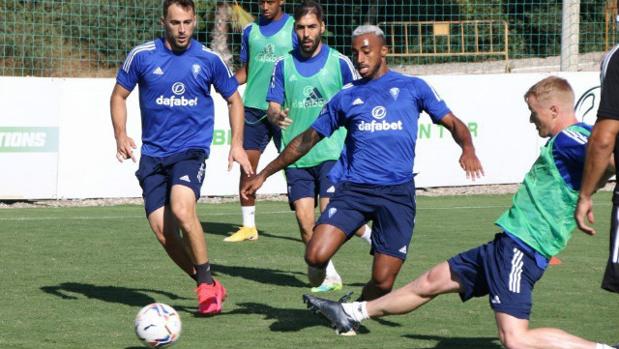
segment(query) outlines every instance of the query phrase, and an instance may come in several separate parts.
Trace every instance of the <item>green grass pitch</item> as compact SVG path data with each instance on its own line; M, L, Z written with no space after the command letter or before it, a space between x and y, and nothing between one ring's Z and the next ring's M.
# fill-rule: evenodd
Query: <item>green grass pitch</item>
M365 322L360 334L354 337L337 337L323 320L307 311L301 300L302 294L309 292L297 224L286 202L264 202L257 205L257 223L261 233L259 241L233 244L221 240L241 222L239 204L199 204L199 214L204 227L214 274L229 290L222 315L210 318L195 317L194 285L167 257L150 231L141 206L122 206L91 208L12 208L0 210L0 347L16 349L49 348L141 348L133 332L133 319L140 307L155 301L170 304L178 310L183 322L183 333L175 348L385 348L490 349L499 348L493 314L485 297L462 304L457 295L444 295L411 314ZM606 292L599 287L607 256L610 207L610 193L600 193L595 197L598 235L590 238L576 230L568 248L558 256L564 263L549 268L535 290L531 326L555 326L593 340L612 343L618 342L617 319L619 312L619 295ZM492 223L510 203L510 195L474 195L470 196L418 197L417 224L407 260L396 283L400 287L431 266L457 253L492 239L497 229ZM357 296L369 276L371 265L368 244L354 237L336 255L334 262L344 281L344 290L326 295L334 300L350 290Z

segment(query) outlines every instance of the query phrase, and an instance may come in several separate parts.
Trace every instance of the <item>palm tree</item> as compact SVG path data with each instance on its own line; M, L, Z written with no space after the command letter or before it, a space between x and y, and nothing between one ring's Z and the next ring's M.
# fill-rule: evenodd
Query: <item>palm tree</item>
M232 54L228 45L228 39L229 27L234 31L240 32L247 24L253 22L254 18L240 5L235 1L231 4L225 1L220 1L216 3L214 14L214 22L210 40L211 49L220 54L227 65L232 67Z

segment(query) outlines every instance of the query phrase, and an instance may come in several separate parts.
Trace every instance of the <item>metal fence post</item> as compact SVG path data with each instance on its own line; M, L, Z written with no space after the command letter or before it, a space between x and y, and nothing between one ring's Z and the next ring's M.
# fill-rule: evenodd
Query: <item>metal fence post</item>
M562 25L561 46L560 69L562 71L578 71L579 39L579 29L580 21L579 17L580 13L580 0L563 0L562 7Z

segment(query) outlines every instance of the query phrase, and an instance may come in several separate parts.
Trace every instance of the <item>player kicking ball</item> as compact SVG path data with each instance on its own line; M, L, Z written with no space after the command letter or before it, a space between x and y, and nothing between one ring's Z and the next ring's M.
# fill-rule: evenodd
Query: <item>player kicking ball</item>
M290 141L283 151L257 175L247 180L242 190L242 195L252 195L269 176L297 161L319 143L342 127L347 129L343 152L334 168L341 172L334 193L315 225L311 239L307 243L305 254L310 284L317 287L325 280L329 261L343 244L368 220L372 220L372 247L373 261L371 278L363 288L361 299L368 300L377 298L391 291L394 282L406 258L412 236L416 209L413 173L416 140L420 113L425 110L433 121L445 127L462 150L459 162L468 177L474 179L483 174L482 166L475 153L471 135L465 124L453 114L436 92L422 79L397 73L389 69L386 60L388 50L382 30L376 26L366 25L354 29L352 36L353 62L362 78L346 85L329 100L311 126Z
M580 338L555 328L529 328L533 286L542 276L551 258L565 248L575 227L574 210L581 182L587 143L591 127L578 122L574 114L574 93L568 81L552 76L538 82L527 91L524 97L531 112L530 121L535 125L540 137L550 137L514 197L512 207L500 216L496 223L502 230L492 241L473 249L459 254L435 266L405 286L371 302L340 303L307 295L303 297L309 308L324 315L341 334L352 334L361 321L371 318L412 312L441 294L458 292L462 300L488 295L490 306L494 310L500 341L507 348L547 348L603 349L618 348ZM614 163L608 163L608 173L614 172Z

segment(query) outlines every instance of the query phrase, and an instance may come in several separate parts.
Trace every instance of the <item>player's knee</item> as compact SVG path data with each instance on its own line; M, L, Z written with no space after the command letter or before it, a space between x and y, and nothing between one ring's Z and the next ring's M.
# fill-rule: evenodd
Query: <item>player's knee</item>
M328 263L331 256L327 256L323 253L314 248L310 248L309 245L307 249L306 248L305 260L308 265L317 268L325 268Z
M174 216L181 226L187 224L187 222L191 222L195 216L195 212L194 207L184 202L180 201L181 202L176 202L171 204L171 209Z

